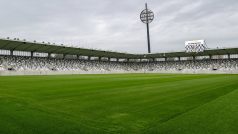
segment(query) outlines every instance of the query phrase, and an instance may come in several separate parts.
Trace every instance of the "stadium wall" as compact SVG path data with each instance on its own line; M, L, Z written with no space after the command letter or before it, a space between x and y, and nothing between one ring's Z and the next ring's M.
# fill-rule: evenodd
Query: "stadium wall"
M209 70L184 70L180 71L174 70L169 70L165 71L129 71L117 71L119 72L113 71L114 72L110 71L0 71L0 76L13 76L30 75L65 75L82 74L118 74L135 73L146 73L150 74L157 73L176 74L238 74L238 70L225 70L227 71L221 70L215 70L217 71Z

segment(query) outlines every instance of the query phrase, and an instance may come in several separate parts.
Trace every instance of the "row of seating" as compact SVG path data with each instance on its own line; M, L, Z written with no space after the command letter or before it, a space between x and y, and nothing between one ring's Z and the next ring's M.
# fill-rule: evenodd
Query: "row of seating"
M238 59L229 59L211 60L205 59L207 60L189 61L169 61L147 62L118 62L98 61L94 61L70 59L60 59L46 58L32 57L10 56L0 56L0 70L16 70L14 71L28 70L35 71L33 70L42 71L96 71L100 71L123 72L129 72L133 71L142 72L148 71L152 72L167 71L172 71L193 70L232 70L238 70Z

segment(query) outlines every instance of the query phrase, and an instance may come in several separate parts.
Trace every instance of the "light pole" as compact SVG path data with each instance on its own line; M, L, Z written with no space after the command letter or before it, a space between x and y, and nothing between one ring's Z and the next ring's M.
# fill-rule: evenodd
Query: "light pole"
M147 28L147 34L148 48L148 53L151 53L150 41L150 37L149 24L150 23L154 20L154 13L150 10L148 9L147 4L146 2L145 7L145 9L141 12L140 17L141 21L146 24Z

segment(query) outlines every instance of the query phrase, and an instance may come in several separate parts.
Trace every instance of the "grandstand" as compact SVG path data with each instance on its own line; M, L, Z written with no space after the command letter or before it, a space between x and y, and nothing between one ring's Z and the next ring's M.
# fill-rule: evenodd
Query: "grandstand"
M166 53L144 54L134 54L95 50L73 47L69 47L62 45L57 45L43 42L41 43L35 41L31 42L24 40L5 38L7 39L0 39L0 75L36 75L59 74L93 74L116 73L232 73L238 73L238 48L215 49L211 49L200 52L174 52Z

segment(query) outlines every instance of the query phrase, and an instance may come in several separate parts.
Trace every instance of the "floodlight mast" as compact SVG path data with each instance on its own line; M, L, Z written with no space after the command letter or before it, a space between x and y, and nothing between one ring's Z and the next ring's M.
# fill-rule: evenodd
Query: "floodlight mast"
M151 53L150 42L150 34L149 27L149 23L147 22L146 26L147 24L147 34L148 48L148 53ZM146 18L148 22L148 13L147 2L145 5L147 13Z
M145 5L145 10L142 11L140 15L140 18L142 22L146 24L147 28L147 35L148 49L148 53L151 53L150 40L150 34L149 23L151 23L153 21L154 17L154 13L150 10L148 9L147 4L146 2Z

